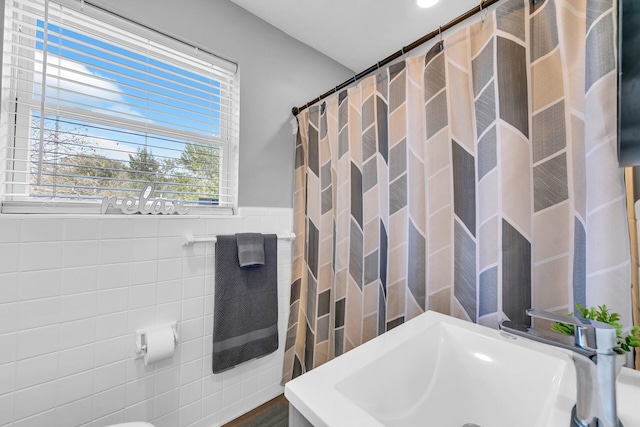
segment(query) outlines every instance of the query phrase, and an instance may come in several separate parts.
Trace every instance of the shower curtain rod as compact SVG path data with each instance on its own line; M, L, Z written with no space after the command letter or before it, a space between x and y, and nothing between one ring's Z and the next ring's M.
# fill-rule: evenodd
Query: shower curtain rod
M293 107L291 112L295 117L301 111L333 94L366 76L372 72L390 63L405 54L439 35L449 29L455 26L476 14L484 10L501 0L481 0L479 5L460 15L449 22L441 26L389 56L332 89L328 91L304 105L299 107Z

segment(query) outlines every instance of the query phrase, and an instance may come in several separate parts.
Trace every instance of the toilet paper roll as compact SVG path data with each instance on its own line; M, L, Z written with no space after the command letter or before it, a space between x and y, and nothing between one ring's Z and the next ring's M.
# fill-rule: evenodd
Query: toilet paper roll
M173 329L169 327L146 331L146 352L144 356L144 364L147 365L163 359L171 357L173 354L175 346Z

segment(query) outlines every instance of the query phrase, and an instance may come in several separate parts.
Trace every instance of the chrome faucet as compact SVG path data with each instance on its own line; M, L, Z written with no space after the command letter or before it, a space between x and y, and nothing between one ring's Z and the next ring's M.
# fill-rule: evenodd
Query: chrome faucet
M616 329L606 323L584 319L580 317L559 315L551 312L530 309L525 312L531 317L574 325L574 342L559 333L539 331L533 328L508 321L500 322L500 329L505 332L571 351L576 372L576 386L577 392L576 403L572 411L570 427L624 427L617 416L616 395L616 379L621 369L616 362L616 353L612 350L617 344Z

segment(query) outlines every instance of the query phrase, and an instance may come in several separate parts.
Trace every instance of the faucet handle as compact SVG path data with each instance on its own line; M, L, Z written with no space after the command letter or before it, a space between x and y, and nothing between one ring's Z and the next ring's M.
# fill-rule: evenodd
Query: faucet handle
M547 311L532 309L527 309L526 314L532 317L573 325L575 329L575 344L579 347L601 353L607 354L611 352L613 347L617 346L617 332L615 327L603 322L591 320L576 316L566 316Z
M590 322L588 320L574 316L568 316L562 315L547 311L534 309L527 309L526 314L532 317L558 322L569 324L580 327L589 326L584 322Z

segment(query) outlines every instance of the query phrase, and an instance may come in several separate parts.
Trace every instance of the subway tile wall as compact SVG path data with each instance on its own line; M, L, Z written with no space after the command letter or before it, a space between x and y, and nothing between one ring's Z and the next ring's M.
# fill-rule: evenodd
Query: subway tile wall
M282 393L280 384L288 310L292 243L278 241L279 349L273 354L244 364L222 374L213 375L211 369L214 278L214 243L200 243L184 247L185 236L245 232L284 233L292 231L292 210L273 208L241 208L237 216L216 217L0 215L0 426L25 427L60 427L83 426L100 427L119 422L143 420L151 422L157 427L209 427L221 425ZM135 329L177 320L180 342L172 358L147 366L135 357Z

